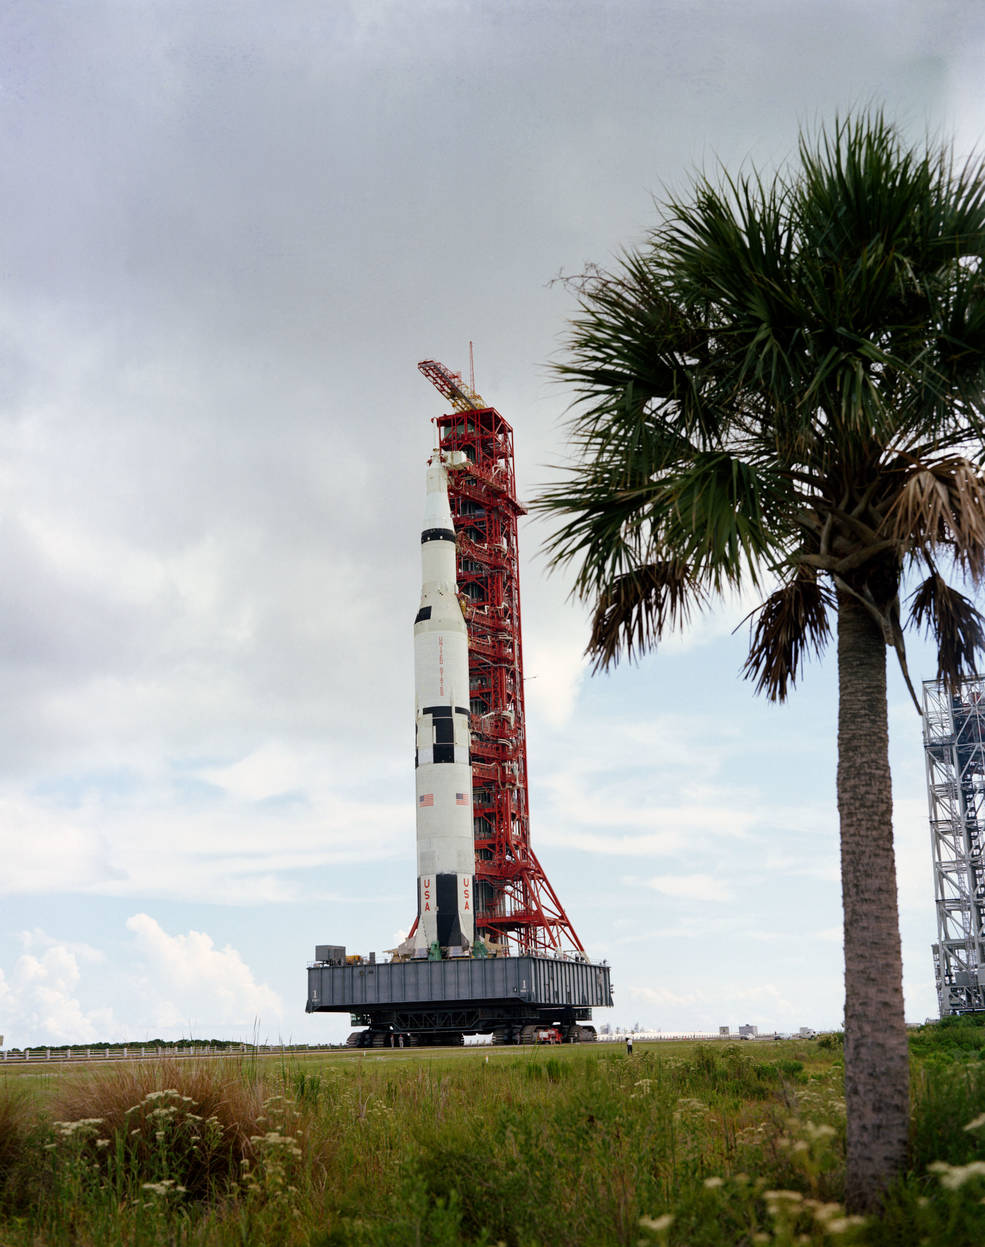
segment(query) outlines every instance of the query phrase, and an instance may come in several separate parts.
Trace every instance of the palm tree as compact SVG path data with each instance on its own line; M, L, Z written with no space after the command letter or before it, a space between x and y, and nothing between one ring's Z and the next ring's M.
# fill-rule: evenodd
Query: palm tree
M579 302L557 374L575 390L571 428L577 462L535 504L560 524L547 546L553 565L575 564L575 592L594 609L589 651L600 668L641 654L723 595L752 586L763 598L752 618L746 673L771 700L784 701L811 655L821 653L836 620L839 692L837 791L841 841L845 953L846 1201L853 1210L872 1209L906 1160L909 1106L887 728L886 653L894 649L907 681L903 623L925 627L937 641L939 678L952 683L971 671L985 644L980 614L950 580L978 582L985 574L985 272L985 164L957 165L945 147L910 148L879 112L851 117L800 141L798 161L778 176L697 177L688 198L669 201L643 246L624 254L613 272L595 268L574 280ZM900 592L910 588L908 619L901 618Z

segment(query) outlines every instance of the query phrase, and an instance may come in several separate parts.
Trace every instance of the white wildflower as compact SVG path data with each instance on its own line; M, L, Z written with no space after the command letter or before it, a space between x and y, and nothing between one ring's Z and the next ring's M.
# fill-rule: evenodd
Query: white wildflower
M966 1165L951 1166L944 1162L933 1162L928 1168L939 1175L941 1184L947 1189L952 1190L958 1189L971 1179L977 1177L985 1177L985 1161L973 1161Z
M640 1217L639 1222L641 1227L657 1232L662 1232L668 1229L674 1220L674 1214L667 1213L655 1218L644 1216Z

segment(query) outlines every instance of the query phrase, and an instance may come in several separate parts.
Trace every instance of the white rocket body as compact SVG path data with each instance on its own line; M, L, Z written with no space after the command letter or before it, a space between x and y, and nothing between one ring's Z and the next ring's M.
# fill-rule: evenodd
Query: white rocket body
M460 453L441 454L437 450L427 472L425 519L421 539L422 567L421 603L414 626L416 721L416 816L418 879L418 924L415 947L470 947L474 941L474 880L475 864L469 718L470 711L467 628L457 594L455 536L447 490L447 466L459 466Z

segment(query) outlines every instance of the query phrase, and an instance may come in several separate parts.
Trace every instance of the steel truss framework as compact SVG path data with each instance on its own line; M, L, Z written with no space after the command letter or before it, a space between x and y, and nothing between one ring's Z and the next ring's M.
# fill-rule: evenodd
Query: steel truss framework
M372 1009L351 1013L353 1026L368 1026L378 1030L390 1029L411 1033L447 1032L468 1033L491 1033L498 1028L511 1028L517 1032L525 1025L559 1024L568 1027L578 1021L591 1020L591 1009L583 1007L537 1007L520 1003L513 1005L463 1005L413 1009L405 1006Z
M456 375L435 361L423 361L419 368L457 409L436 420L441 450L465 452L469 468L449 474L449 494L457 538L457 577L468 624L476 874L476 926L479 931L508 944L515 952L585 954L581 943L530 845L517 528L517 518L526 513L516 497L513 431L509 423Z
M937 918L938 940L933 949L940 1015L985 1011L985 763L985 678L975 677L962 682L950 693L941 682L924 682L924 734Z
M449 494L457 534L458 582L468 621L477 908L476 927L527 952L584 950L530 845L517 534L517 518L526 512L516 499L512 427L492 407L448 414L437 420L441 449L465 451L470 469L450 475Z

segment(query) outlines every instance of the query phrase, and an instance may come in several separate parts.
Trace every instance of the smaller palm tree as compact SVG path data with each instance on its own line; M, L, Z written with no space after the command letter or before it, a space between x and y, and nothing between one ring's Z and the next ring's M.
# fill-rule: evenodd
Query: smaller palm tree
M855 1209L872 1208L906 1159L908 1087L888 753L886 649L893 648L908 683L903 624L925 627L937 641L938 677L953 682L970 672L985 645L981 615L953 581L985 577L985 274L985 170L980 162L957 167L947 149L911 149L881 114L852 117L801 141L795 167L769 181L753 175L694 182L689 199L671 201L643 247L626 253L615 272L594 269L577 280L578 308L557 374L576 391L571 436L578 460L564 481L546 488L536 505L561 523L547 545L553 562L576 566L575 591L594 607L588 650L600 667L642 654L730 591L752 587L763 595L753 619L746 673L770 700L786 699L810 655L820 654L837 625L839 694L838 771L846 972L847 1201ZM912 589L906 621L899 601L905 584Z

